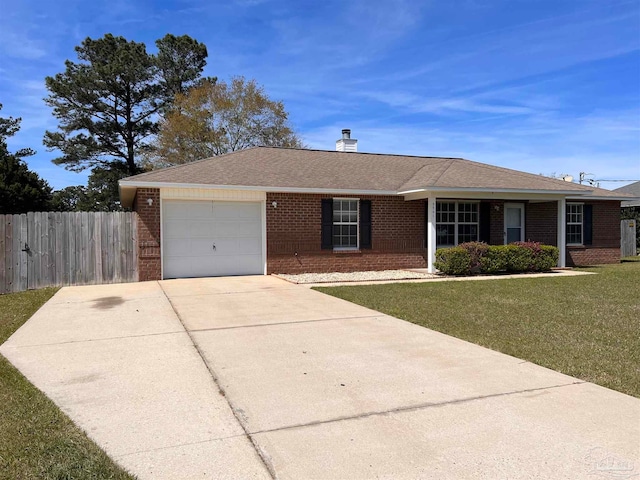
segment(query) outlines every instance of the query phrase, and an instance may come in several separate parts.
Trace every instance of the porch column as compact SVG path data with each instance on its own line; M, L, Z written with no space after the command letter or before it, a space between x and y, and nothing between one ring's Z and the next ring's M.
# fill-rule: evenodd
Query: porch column
M566 200L567 199L563 198L557 201L558 208L557 219L557 245L559 252L558 267L562 268L566 267Z
M435 273L434 260L435 262L436 238L436 196L429 196L427 199L428 203L427 214L427 239L426 237L427 245L427 265L428 273Z

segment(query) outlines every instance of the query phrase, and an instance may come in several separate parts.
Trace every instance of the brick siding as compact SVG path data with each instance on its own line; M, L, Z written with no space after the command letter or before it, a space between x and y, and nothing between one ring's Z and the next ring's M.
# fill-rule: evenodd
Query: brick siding
M307 194L267 193L267 273L339 272L412 268L426 268L425 229L425 201L406 201L400 196L343 195L339 197L372 200L372 248L358 251L337 251L321 249L321 198L331 198L331 195ZM567 248L567 265L587 265L619 262L620 256L619 201L589 201L593 206L593 245ZM139 275L140 281L161 279L160 194L159 189L139 188L134 201L134 211L138 213ZM557 233L557 202L526 203L525 239L556 245ZM490 213L490 244L503 244L504 220L504 201L491 201ZM148 198L154 201L148 206ZM271 206L275 200L277 207Z
M549 245L557 246L557 202L532 203L525 204L525 240L539 242Z
M591 204L593 224L592 229L592 244L584 246L567 246L566 262L568 266L580 266L600 264L616 263L620 262L620 203L616 201L588 201L584 204ZM557 202L545 202L543 203L528 203L526 209L526 240L541 242L551 245L557 245Z
M494 245L502 245L504 242L504 201L490 201L490 233L489 244Z
M159 189L147 188L139 188L137 190L133 208L137 212L138 242L138 259L139 281L161 280L160 217L160 193ZM152 199L152 205L148 205L148 199Z
M402 197L390 196L346 195L334 196L342 198L358 198L362 200L371 200L372 216L372 248L358 251L337 251L321 249L321 199L333 197L330 195L274 193L267 193L267 273L339 272L409 268L426 268L424 233L425 233L425 201L405 201ZM272 206L273 201L277 202L277 209Z
M572 266L580 266L613 263L619 263L621 255L620 252L620 201L590 201L585 203L592 204L593 232L592 245L581 247L567 247L567 265Z

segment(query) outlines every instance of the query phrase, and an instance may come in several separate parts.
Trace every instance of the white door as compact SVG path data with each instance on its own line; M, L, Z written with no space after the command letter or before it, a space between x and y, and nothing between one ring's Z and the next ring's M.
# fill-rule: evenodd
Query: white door
M513 242L524 241L524 232L525 224L524 213L525 211L523 203L506 203L504 208L505 230L504 237L505 235L505 245Z
M169 278L261 274L264 272L262 252L261 202L180 201L168 200L162 202L163 277Z

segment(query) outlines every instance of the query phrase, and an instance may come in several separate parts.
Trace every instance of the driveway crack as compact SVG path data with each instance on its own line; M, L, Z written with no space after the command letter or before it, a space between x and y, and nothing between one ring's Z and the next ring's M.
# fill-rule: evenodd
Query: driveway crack
M344 416L319 421L297 424L251 432L252 435L262 434L315 426L378 416L385 416L390 414L408 412L451 405L461 404L493 398L522 394L588 383L585 381L577 381L568 383L499 393L469 397L439 402L429 402L390 409L378 411L371 411L356 415Z
M207 360L206 357L192 334L186 326L181 316L160 282L157 282L172 308L176 316L182 325L191 342L207 369L220 394L224 397L232 412L244 432L245 436L249 441L272 479L277 479L276 471L270 460L269 456L258 444L249 430L242 411L234 406L231 402L220 382L216 372Z

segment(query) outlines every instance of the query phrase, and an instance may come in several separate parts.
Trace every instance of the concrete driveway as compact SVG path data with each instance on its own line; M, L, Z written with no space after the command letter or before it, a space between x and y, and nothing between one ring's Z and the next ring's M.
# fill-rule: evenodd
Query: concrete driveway
M0 351L56 403L119 463L143 479L212 478L352 479L493 478L631 478L640 474L640 400L342 301L270 276L175 280L135 284L64 288L1 347Z

